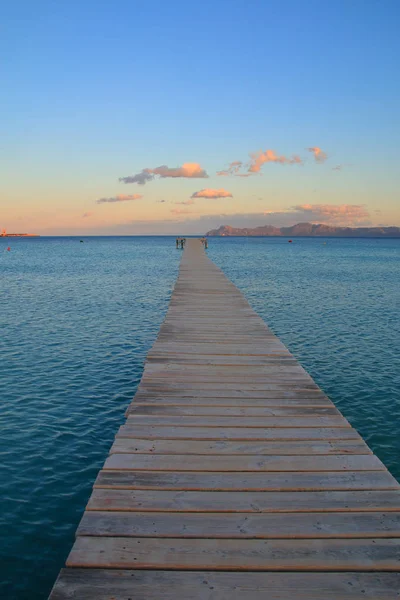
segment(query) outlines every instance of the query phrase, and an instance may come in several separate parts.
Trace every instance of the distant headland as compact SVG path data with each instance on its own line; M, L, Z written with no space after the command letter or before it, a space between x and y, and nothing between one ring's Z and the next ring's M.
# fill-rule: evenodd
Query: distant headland
M400 227L391 226L387 227L347 227L331 226L323 224L300 223L289 227L277 227L269 225L260 226L255 228L237 228L226 225L222 225L217 229L211 230L205 235L210 236L228 237L253 236L276 237L282 236L287 237L366 237L374 238L376 237L395 238L400 238Z
M21 233L7 233L7 232L4 228L0 233L0 237L41 237L37 234Z

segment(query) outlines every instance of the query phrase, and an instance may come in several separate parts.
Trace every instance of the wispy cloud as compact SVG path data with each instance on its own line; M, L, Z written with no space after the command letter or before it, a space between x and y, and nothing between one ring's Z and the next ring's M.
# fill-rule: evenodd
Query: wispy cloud
M196 202L192 199L190 199L188 200L179 202L175 202L174 204L181 205L194 205L195 203Z
M302 212L310 217L312 221L321 220L324 222L347 222L356 223L361 220L369 218L370 214L365 205L353 205L345 204L339 205L309 204L295 205L292 210L299 212Z
M163 199L155 201L158 203L164 203L169 202L167 200Z
M208 176L205 170L197 163L184 163L181 167L173 168L169 168L165 165L151 170L154 175L158 175L162 178L207 178Z
M226 170L218 171L215 175L220 176L237 175L243 164L242 161L234 161L229 164L229 165Z
M193 193L191 197L192 198L205 198L209 199L224 198L232 197L232 193L223 189L224 188L216 189L207 189L207 188Z
M339 164L332 168L332 170L337 171L341 171L343 167L343 165Z
M149 169L143 169L141 172L135 175L123 177L119 178L119 181L124 183L127 184L136 183L139 185L144 185L148 182L154 179L154 176Z
M276 211L268 210L263 212L264 216L268 216L268 220L274 223L294 224L300 221L305 221L313 223L321 223L339 225L368 225L370 214L365 205L354 205L344 204L340 205L322 204L300 204L281 211Z
M259 151L250 155L251 157L251 162L248 170L250 174L251 173L258 173L263 165L267 163L277 163L283 165L303 164L303 161L299 156L295 155L291 157L287 157L283 155L277 155L273 150L269 149L264 151Z
M324 163L327 159L328 157L326 153L321 148L317 147L310 147L305 149L309 150L308 151L314 155L314 158L317 163Z
M230 163L227 168L217 172L216 175L221 176L249 177L255 174L259 174L264 164L269 163L274 163L282 165L304 165L304 160L297 153L290 156L280 155L271 149L256 151L258 152L250 153L250 161L247 163L237 160ZM305 149L312 153L316 162L323 163L327 158L327 154L320 147L310 147Z
M208 175L204 169L197 163L184 163L182 166L173 168L163 165L152 169L148 168L144 169L139 173L135 175L120 178L119 181L120 181L126 184L131 183L136 183L140 185L144 185L148 182L152 180L157 176L161 178L208 178Z
M96 201L97 204L110 203L115 203L131 201L136 200L143 198L143 195L139 194L128 195L120 194L113 197L105 198L101 198Z
M88 218L92 216L93 216L94 213L92 212L86 212L81 216L84 218Z

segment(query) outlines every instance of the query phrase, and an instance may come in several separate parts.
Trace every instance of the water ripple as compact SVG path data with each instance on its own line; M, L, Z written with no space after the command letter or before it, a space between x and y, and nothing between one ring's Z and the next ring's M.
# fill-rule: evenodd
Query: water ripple
M12 240L12 253L2 253L0 246L1 350L0 378L2 382L0 421L2 432L0 443L0 501L2 548L0 596L12 600L41 600L45 599L71 547L75 531L93 484L140 379L144 358L156 335L168 305L170 293L176 277L179 257L169 238L87 239L83 245L76 239L40 239L34 240Z

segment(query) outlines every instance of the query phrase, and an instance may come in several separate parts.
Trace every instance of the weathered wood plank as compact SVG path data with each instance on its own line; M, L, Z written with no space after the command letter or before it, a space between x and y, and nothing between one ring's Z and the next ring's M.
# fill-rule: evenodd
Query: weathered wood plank
M209 353L207 354L188 355L183 353L179 354L171 351L163 353L159 352L156 355L154 352L148 355L146 366L161 365L175 365L176 369L179 365L192 366L204 366L251 367L276 366L274 365L287 366L296 366L299 364L294 357L289 354L259 356L239 355L236 354L228 356Z
M104 487L133 489L184 490L199 491L203 490L216 491L251 491L279 491L348 490L399 489L397 481L386 471L319 472L256 473L252 472L241 473L238 477L237 473L218 472L144 471L113 471L101 470L95 482L95 487Z
M269 539L273 538L286 539L317 538L369 538L400 537L400 512L384 513L380 512L342 513L288 513L270 514L226 513L136 512L86 511L77 530L77 536L169 537L196 538L252 538Z
M181 538L172 539L154 538L100 537L90 537L78 536L66 563L70 567L119 568L142 569L140 568L191 570L200 569L254 571L282 570L335 571L391 571L399 569L400 557L400 539L329 539L253 540L198 539L194 540Z
M219 455L204 456L182 455L166 456L156 455L120 454L112 453L105 462L104 469L113 470L130 470L139 471L143 470L170 471L237 472L251 471L280 472L291 471L300 472L323 471L376 471L385 470L384 464L374 455L348 456L339 455L335 456L235 456Z
M159 511L196 512L257 512L289 513L294 512L364 512L400 511L400 489L389 490L303 491L268 491L264 492L252 491L184 491L111 489L95 487L88 503L87 510Z
M211 429L216 427L253 428L258 428L262 427L269 428L312 428L316 427L343 428L350 428L350 424L341 415L325 416L308 416L304 417L298 416L266 417L258 416L260 417L213 416L209 417L205 416L192 416L188 415L180 416L130 414L127 419L127 426L144 425L160 427L180 427L206 427Z
M198 406L194 405L190 406L168 405L131 403L130 412L132 416L138 415L163 416L191 416L200 417L204 416L211 417L219 416L228 417L251 417L286 416L290 417L297 416L305 417L310 416L328 416L340 414L334 406L314 407L295 406L271 407L239 407L217 406Z
M198 404L202 402L209 404L211 401L219 404L224 403L232 405L236 402L241 403L245 402L251 405L262 405L264 402L267 406L271 401L275 403L283 401L296 401L303 402L308 405L315 403L316 404L329 403L331 402L322 391L316 390L302 391L288 390L284 391L280 390L267 390L259 392L250 390L204 390L200 389L192 390L187 389L183 390L161 390L157 388L153 389L142 389L139 385L134 401L141 402L160 401L160 399L164 402L179 400L180 403L187 399L196 400Z
M171 377L181 379L197 377L204 377L206 380L210 378L217 378L217 380L227 378L231 380L251 378L259 378L267 380L271 377L278 376L284 376L298 378L301 380L309 381L310 377L298 364L294 366L286 364L275 363L271 365L261 365L257 366L245 365L228 365L216 364L211 362L206 365L185 365L165 363L159 364L153 362L147 364L145 371L145 379L158 379Z
M235 391L248 392L252 391L265 392L287 391L292 393L302 391L305 393L309 393L313 391L322 392L317 385L310 382L300 382L297 380L283 380L275 377L268 379L268 382L262 383L253 383L250 377L246 382L239 378L237 382L227 381L221 382L220 380L213 382L209 382L205 380L195 381L186 381L182 382L171 380L167 381L163 379L158 382L154 380L147 383L141 381L140 390L159 391L166 391L168 390L172 392L183 391L210 390L214 392L223 391Z
M227 391L241 390L251 392L257 391L267 394L271 392L280 392L283 396L283 392L296 393L309 393L313 395L318 392L322 394L322 390L315 384L303 379L299 380L299 378L294 381L288 376L273 376L257 381L250 377L246 379L240 378L236 381L229 378L214 378L214 381L208 381L206 376L194 381L194 377L186 378L182 381L175 377L145 380L141 382L139 387L145 390L168 390L172 392L182 390L196 391L203 390L208 391L229 390Z
M299 573L221 572L206 571L189 572L146 570L124 570L82 569L62 569L51 596L51 600L174 600L180 598L184 600L244 600L330 600L395 600L399 596L397 591L400 587L400 573Z
M268 455L327 455L372 454L370 450L363 440L310 441L306 440L298 442L288 441L247 442L223 441L169 440L148 440L116 437L110 453L168 454L205 455L215 454L224 455L253 455L257 456Z
M293 427L289 428L281 427L270 428L262 427L257 428L241 427L188 427L154 426L142 424L133 425L129 424L120 427L119 436L143 439L181 439L226 440L259 441L270 440L322 440L326 441L335 440L353 440L360 439L359 434L351 427L321 428Z

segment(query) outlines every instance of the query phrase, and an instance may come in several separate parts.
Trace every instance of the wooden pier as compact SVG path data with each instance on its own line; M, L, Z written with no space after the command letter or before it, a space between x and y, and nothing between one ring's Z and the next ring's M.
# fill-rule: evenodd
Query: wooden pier
M199 240L188 240L167 316L147 360L140 385L97 481L77 532L76 541L50 596L51 600L390 600L400 599L400 485L291 354L254 311L239 291L207 257Z

